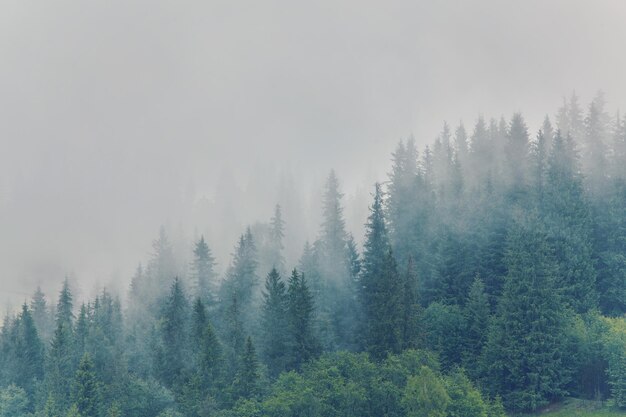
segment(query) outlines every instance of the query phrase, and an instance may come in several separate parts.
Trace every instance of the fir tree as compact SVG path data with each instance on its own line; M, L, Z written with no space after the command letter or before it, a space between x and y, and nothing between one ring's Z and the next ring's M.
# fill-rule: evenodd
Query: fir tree
M318 356L320 352L320 347L315 332L313 324L314 310L314 301L309 289L304 275L299 273L295 268L289 278L287 298L288 302L287 315L289 322L288 324L290 333L291 361L290 368L299 369L302 364Z
M188 303L180 281L177 277L171 286L170 294L165 301L161 317L160 332L161 344L157 359L158 367L158 374L161 380L167 387L171 387L175 384L180 382L188 365L188 317L189 319Z
M271 242L270 240L271 252L271 266L281 272L283 272L285 267L285 261L283 255L284 246L283 242L285 235L285 223L283 219L281 206L278 203L275 208L273 217L270 220L270 234Z
M506 262L508 271L503 294L498 307L498 314L491 326L483 357L486 373L486 383L493 393L500 394L508 407L517 410L534 410L563 395L565 385L568 381L568 372L563 363L565 332L564 312L566 308L559 293L556 279L558 267L546 236L535 216L531 214L528 219L521 218L510 232Z
M275 377L285 370L288 361L287 354L288 341L287 312L287 294L285 285L276 269L272 269L266 278L265 289L263 293L262 326L263 356L268 367L270 376Z
M203 236L196 242L193 253L193 258L191 266L191 278L195 297L199 297L206 302L212 303L216 294L215 284L214 280L216 275L214 271L215 264L215 260Z
M402 344L401 338L402 328L402 288L395 261L392 255L388 239L383 211L382 193L380 185L376 184L373 204L370 208L371 212L366 225L366 241L364 245L363 266L361 278L361 299L365 323L365 345L374 358L383 359L387 353L398 352Z
M101 388L95 372L93 363L89 354L85 353L82 358L78 367L74 380L73 401L80 415L87 417L96 417L100 415L100 410L102 406L101 392Z

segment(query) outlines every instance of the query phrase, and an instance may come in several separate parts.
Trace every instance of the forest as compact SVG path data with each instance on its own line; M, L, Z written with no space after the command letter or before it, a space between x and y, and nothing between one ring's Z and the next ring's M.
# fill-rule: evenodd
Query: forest
M601 92L586 106L574 94L533 133L519 112L507 119L479 117L472 127L444 125L433 144L419 150L413 137L400 141L391 154L392 166L387 178L372 186L364 242L357 242L346 226L340 177L333 171L328 175L322 197L322 219L317 237L302 247L299 262L288 265L283 254L285 230L299 226L285 223L280 204L263 228L245 228L236 242L225 274L217 274L215 255L203 235L194 243L188 266L177 257L164 227L154 241L151 257L138 267L124 295L103 288L96 298L79 302L67 278L59 294L45 294L38 288L19 310L5 316L0 335L0 416L75 417L256 417L403 417L502 417L512 413L532 412L570 397L605 401L616 410L626 410L626 120L609 113Z

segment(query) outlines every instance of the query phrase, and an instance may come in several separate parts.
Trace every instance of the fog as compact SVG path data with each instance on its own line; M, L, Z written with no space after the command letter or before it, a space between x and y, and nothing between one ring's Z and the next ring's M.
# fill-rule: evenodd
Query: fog
M36 2L4 0L0 4L0 306L7 309L21 303L37 285L55 294L64 276L70 276L81 295L90 295L98 286L109 285L124 292L136 266L147 259L162 224L184 257L192 239L204 233L223 272L238 236L248 224L268 221L277 202L287 206L287 228L286 253L288 264L296 261L306 239L315 240L320 216L319 197L324 178L333 167L341 180L348 226L359 240L373 183L386 178L391 151L398 140L413 134L421 146L433 141L445 119L455 126L461 119L469 130L479 114L498 117L522 110L533 136L546 113L553 116L562 100L575 89L585 104L599 88L605 91L609 109L626 108L625 4L621 1L392 1L383 3L367 1L267 2L74 1Z

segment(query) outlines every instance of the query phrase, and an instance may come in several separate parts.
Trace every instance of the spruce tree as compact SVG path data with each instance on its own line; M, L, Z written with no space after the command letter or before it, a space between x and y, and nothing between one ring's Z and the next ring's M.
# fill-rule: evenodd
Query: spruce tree
M16 371L12 383L24 389L27 395L32 398L34 394L37 382L42 380L44 375L44 347L38 335L31 313L26 304L23 304L22 310L15 323L16 328L16 332L14 356L10 357L15 363L10 365L15 366Z
M89 354L85 353L82 358L79 365L74 378L73 396L72 397L78 411L83 417L99 417L102 406L101 387L96 374L93 363Z
M380 185L376 184L373 204L370 208L371 212L366 225L366 241L364 245L364 249L361 280L361 300L365 322L364 327L365 346L375 359L383 359L387 353L394 353L399 351L402 345L401 337L403 312L401 294L403 290L395 261L392 254L387 234L383 210L382 191Z
M196 242L193 252L193 259L191 265L191 279L194 296L198 297L208 303L212 304L216 295L215 281L216 273L214 272L215 260L203 236Z
M300 369L301 365L306 362L317 357L320 352L320 346L315 332L313 319L315 310L313 297L309 289L305 276L294 269L290 277L288 284L287 300L288 304L287 313L290 336L290 367L294 369Z
M549 159L544 198L542 205L542 214L547 228L548 238L556 254L559 268L558 275L560 280L559 286L564 292L567 302L579 312L584 312L597 307L597 294L595 290L596 276L593 258L592 221L590 209L585 197L575 147L570 138L564 139L557 132Z
M160 322L160 349L157 355L158 375L160 379L166 387L173 387L176 383L180 383L188 366L188 360L189 356L188 347L189 306L180 281L177 277L171 286L170 293L164 304Z
M245 347L240 368L233 384L233 389L235 398L240 398L249 399L254 397L258 394L259 386L258 388L259 378L258 361L255 348L250 337L248 337L246 341Z
M270 238L271 266L280 272L284 272L285 266L285 260L283 256L284 245L283 242L285 235L285 223L283 219L281 205L276 204L273 217L270 220Z
M465 341L463 348L463 363L470 376L477 377L477 372L476 359L479 358L487 338L487 333L490 317L490 308L489 301L483 282L480 278L481 277L477 275L470 289L464 311L466 324Z
M508 237L506 262L508 270L503 294L498 306L498 313L491 326L483 358L485 369L485 383L492 393L501 395L507 407L516 410L534 410L565 394L564 388L568 380L568 370L564 367L563 357L565 353L565 317L566 307L559 292L557 279L558 269L554 252L550 247L547 236L535 214L521 215Z
M263 357L268 367L270 376L275 377L285 370L288 360L287 354L288 342L287 294L285 285L275 267L267 276L265 284L265 289L263 293L262 319L262 335Z

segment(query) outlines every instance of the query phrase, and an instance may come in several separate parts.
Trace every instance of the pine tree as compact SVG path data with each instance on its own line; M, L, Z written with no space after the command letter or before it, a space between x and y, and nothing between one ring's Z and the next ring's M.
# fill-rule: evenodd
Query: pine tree
M203 236L196 242L193 253L193 258L191 266L191 278L195 297L199 297L206 302L212 304L216 294L215 281L216 273L214 272L215 260Z
M226 364L229 377L234 377L237 370L244 351L245 343L245 333L242 320L242 314L240 308L240 303L235 293L231 297L230 302L225 315L225 335L224 339L226 348L225 353Z
M290 341L291 351L290 358L291 360L290 367L294 369L300 369L301 365L306 362L317 357L320 352L320 345L315 333L313 320L314 314L314 301L309 289L304 275L299 273L295 268L289 278L287 296L288 304L287 313L290 336Z
M601 191L607 175L607 162L606 158L607 152L606 145L610 128L610 119L604 108L605 102L603 93L599 92L590 104L587 116L584 121L584 137L582 149L582 163L586 176L590 192L596 194Z
M485 291L485 288L480 276L477 275L470 289L464 311L466 323L465 342L463 348L463 363L470 376L476 377L477 375L475 363L477 358L479 358L486 341L490 315L490 307L488 297Z
M258 388L259 378L258 361L255 348L250 337L248 337L245 344L245 348L242 360L241 366L233 383L233 390L236 398L242 398L249 399L254 397L258 394L259 386Z
M52 332L54 328L54 321L49 308L44 294L39 286L31 298L30 308L34 322L40 337L43 341L49 341L52 336Z
M285 266L285 260L283 256L284 245L283 244L283 240L285 236L285 223L282 216L282 210L280 205L276 204L273 217L270 219L271 257L271 263L272 267L277 269L280 272L284 272Z
M509 130L508 140L505 148L506 164L508 168L508 182L512 192L514 196L520 192L526 184L526 173L528 160L529 142L527 128L524 119L520 113L515 113L512 118Z
M366 241L364 245L363 266L361 278L361 300L365 323L365 346L375 359L383 359L387 353L394 353L400 350L402 343L401 339L402 327L402 288L395 261L392 254L387 234L383 210L382 193L380 185L376 184L373 204L370 209L371 212L366 225Z
M545 232L533 213L526 218L520 218L509 234L506 260L508 271L503 294L498 307L498 314L491 326L483 358L486 375L485 382L492 392L500 394L508 407L515 410L534 410L565 394L564 387L568 380L568 371L564 366L562 358L565 353L565 327L564 314L566 308L559 293L556 279L558 267Z
M542 211L547 228L548 238L558 259L560 283L559 287L563 289L567 301L579 312L584 312L597 306L597 294L595 290L596 274L592 257L593 244L591 212L585 197L574 145L570 139L563 139L557 132L549 159L547 176Z
M286 287L275 267L267 276L265 284L265 291L263 292L262 325L263 356L268 367L270 376L275 377L284 371L288 362L287 351L288 342L287 313L287 296Z
M180 382L188 365L188 323L189 318L188 303L180 281L177 277L171 286L170 293L164 304L161 317L160 332L161 345L158 359L158 375L165 386L171 387Z
M249 322L248 318L251 314L255 286L258 285L258 277L256 272L258 264L256 246L250 228L248 227L245 234L241 235L238 243L236 247L232 262L227 273L226 281L222 287L223 299L230 299L234 296L239 304L245 323Z
M21 312L14 324L15 328L14 339L14 355L9 356L9 360L15 362L12 364L7 364L16 370L11 382L24 389L25 393L32 398L37 382L42 380L43 376L44 354L44 349L36 329L31 313L26 304L23 304Z
M71 383L73 375L77 365L77 360L75 348L75 342L73 330L73 321L74 319L72 297L67 278L61 290L57 306L56 319L56 328L51 343L46 362L46 373L45 377L47 390L53 397L53 401L59 409L66 409L69 405L69 400L71 392Z
M79 365L74 378L73 401L80 415L87 417L96 417L100 414L100 410L102 406L101 387L96 374L93 363L89 354L85 353L82 358Z

